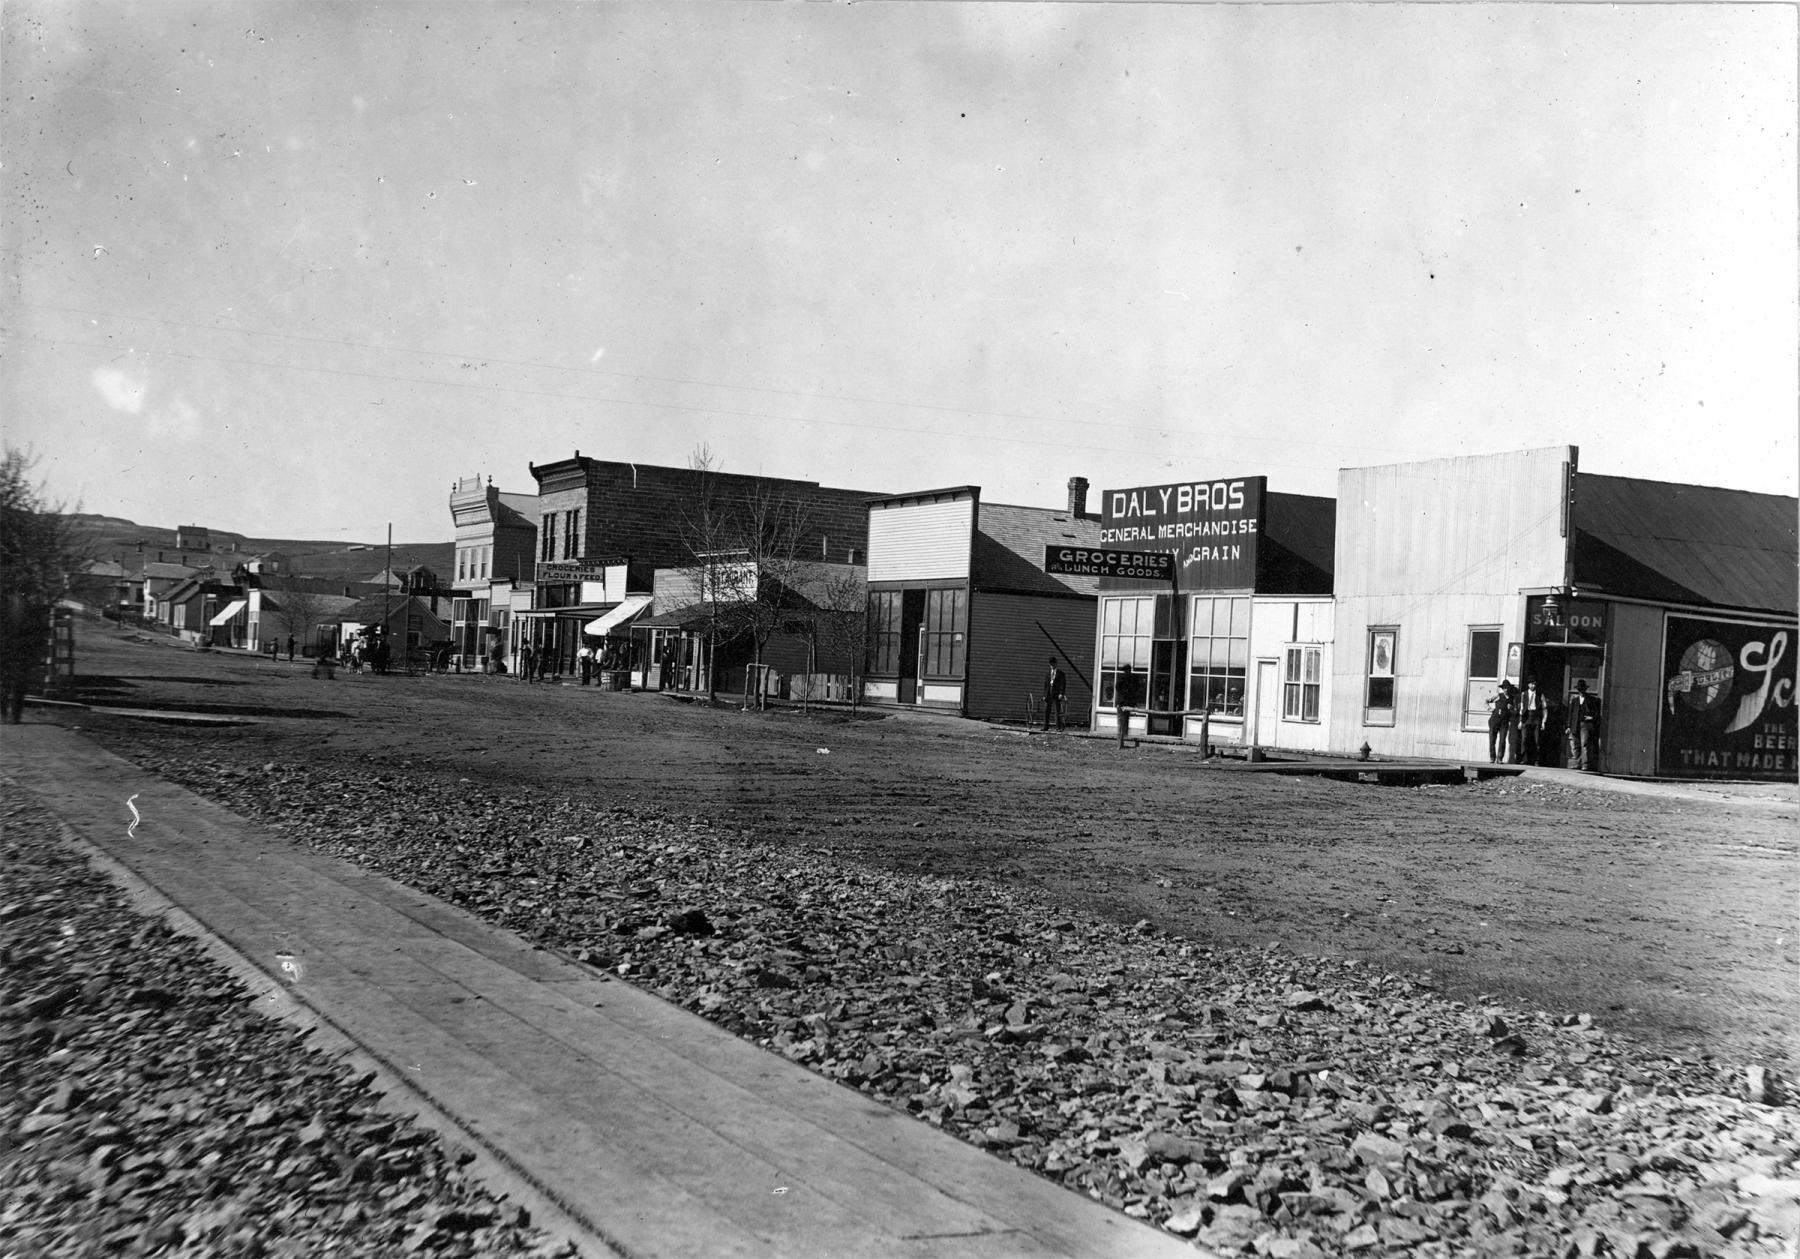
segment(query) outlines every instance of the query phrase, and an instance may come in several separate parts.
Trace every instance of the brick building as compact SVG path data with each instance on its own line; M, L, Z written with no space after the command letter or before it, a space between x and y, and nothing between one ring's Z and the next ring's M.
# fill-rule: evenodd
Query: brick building
M866 557L868 491L827 487L808 481L599 460L576 453L572 458L529 467L537 485L538 530L530 636L540 652L547 652L554 671L572 672L584 626L620 607L631 594L653 594L656 570L693 569L697 553L720 554L740 548L744 517L762 508L785 512L792 526L794 556L828 564L859 565Z

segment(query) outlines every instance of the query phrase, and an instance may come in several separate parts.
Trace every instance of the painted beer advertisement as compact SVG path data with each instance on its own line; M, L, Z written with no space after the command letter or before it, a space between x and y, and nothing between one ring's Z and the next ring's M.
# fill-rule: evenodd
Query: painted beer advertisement
M1793 627L1744 621L1729 621L1672 614L1666 617L1658 769L1664 776L1792 781L1796 778L1797 727L1795 701L1796 634Z

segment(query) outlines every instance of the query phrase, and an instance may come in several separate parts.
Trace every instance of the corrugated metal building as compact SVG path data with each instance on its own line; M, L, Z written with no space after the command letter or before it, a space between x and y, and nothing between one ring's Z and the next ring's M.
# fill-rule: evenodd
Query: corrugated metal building
M978 486L963 486L876 499L868 504L869 657L863 696L869 703L936 708L975 718L1021 720L1041 711L1050 656L1057 656L1067 677L1066 710L1075 725L1089 709L1093 682L1089 654L1097 586L1092 578L1046 574L1042 566L1045 547L1062 544L1092 546L1098 542L1099 520L1085 511L1086 480L1071 479L1069 506L1057 509L982 503Z
M1350 751L1366 741L1377 754L1480 760L1489 755L1488 701L1502 680L1537 684L1552 710L1537 760L1571 764L1568 705L1578 682L1600 707L1595 769L1620 775L1795 779L1796 502L1795 498L1580 473L1575 446L1487 456L1342 471L1337 548L1337 704L1331 725L1333 748Z

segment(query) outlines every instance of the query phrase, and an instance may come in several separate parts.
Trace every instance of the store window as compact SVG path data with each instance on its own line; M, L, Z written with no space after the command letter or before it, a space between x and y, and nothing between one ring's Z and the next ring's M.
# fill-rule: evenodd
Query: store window
M1196 597L1192 602L1189 703L1189 709L1239 717L1243 716L1251 600L1247 597Z
M1395 720L1397 627L1371 627L1368 633L1364 714L1364 725L1393 725Z
M967 592L959 588L927 591L923 640L925 677L961 677L964 669L966 638Z
M1106 598L1102 600L1100 692L1098 702L1101 708L1141 706L1147 693L1146 679L1151 660L1154 628L1155 596ZM1128 665L1131 671L1131 680L1121 685Z
M1464 730L1485 730L1487 726L1487 701L1495 693L1502 675L1501 628L1497 626L1471 626L1468 633L1467 667L1462 724Z
M899 673L899 654L901 639L901 619L902 591L875 591L869 593L868 608L869 655L869 672L874 675L893 676Z
M1316 723L1320 720L1320 700L1322 680L1322 652L1320 647L1303 645L1286 647L1283 701L1283 718L1287 720Z

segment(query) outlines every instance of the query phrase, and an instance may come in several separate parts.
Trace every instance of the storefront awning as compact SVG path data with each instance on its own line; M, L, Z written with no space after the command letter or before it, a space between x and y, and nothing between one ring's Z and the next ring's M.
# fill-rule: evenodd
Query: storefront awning
M638 628L671 629L683 630L702 626L706 623L708 612L707 604L697 603L684 606L675 610L639 620L636 624Z
M245 609L247 600L234 600L210 620L209 626L220 626L230 621Z
M616 605L608 604L586 604L564 607L521 610L513 612L513 617L521 619L575 619L586 620L609 610Z
M584 633L594 636L604 636L635 619L649 607L652 601L652 595L626 595L623 601L603 615L587 623L584 627Z

